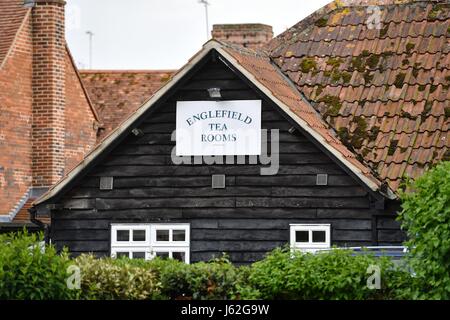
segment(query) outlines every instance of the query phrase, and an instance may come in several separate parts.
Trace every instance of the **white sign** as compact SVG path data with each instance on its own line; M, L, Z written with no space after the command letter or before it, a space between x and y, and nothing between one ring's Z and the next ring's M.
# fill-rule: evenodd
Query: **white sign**
M205 156L228 155L261 155L261 100L235 100L233 101L181 101L177 102L176 114L176 156Z

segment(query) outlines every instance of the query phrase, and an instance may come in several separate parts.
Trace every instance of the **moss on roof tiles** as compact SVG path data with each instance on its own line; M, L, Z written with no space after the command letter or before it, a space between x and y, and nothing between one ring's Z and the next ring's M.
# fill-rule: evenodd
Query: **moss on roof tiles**
M411 42L408 42L406 45L406 53L410 54L415 47L415 44Z
M321 19L316 20L315 25L318 27L323 27L327 26L327 25L329 18L330 17L326 16L324 17L319 18Z
M328 116L336 116L340 113L339 112L342 107L342 103L338 96L326 95L325 96L319 99L318 102L320 103L324 103L328 108L324 115L325 119Z
M443 6L440 4L435 4L428 14L427 19L431 21L437 20L443 11Z
M445 107L444 110L445 119L447 120L450 116L450 107Z
M332 66L334 68L339 68L342 63L343 63L343 59L340 57L329 57L326 63L328 65Z
M352 56L351 63L351 71L356 70L359 72L364 72L365 70L365 66L362 58L360 54L359 56L353 57Z
M356 123L356 127L352 134L351 139L351 144L354 148L359 149L363 146L363 142L367 137L368 134L367 129L367 123L363 116L354 116L352 123Z
M307 89L303 93L309 100L325 102L325 106L313 104L316 108L336 131L339 139L352 149L352 143L356 143L353 149L363 160L370 162L375 174L383 169L373 161L373 154L368 155L366 149L370 149L369 144L380 135L380 128L371 129L375 126L380 127L384 121L405 124L415 118L427 124L427 132L432 134L448 125L450 113L447 94L450 89L450 78L444 71L450 69L445 38L450 32L449 22L450 16L448 1L441 0L437 4L407 0L389 0L388 4L380 4L383 18L381 29L369 31L367 25L366 8L370 2L359 0L345 3L348 13L344 20L342 14L343 8L329 6L325 10L316 12L312 19L306 19L287 31L283 36L289 43L287 48L301 55L317 56L318 68L323 71L323 77L309 77L307 84ZM360 149L356 148L360 139L346 128L338 128L347 123L348 116L364 114L369 107L375 109L368 112L376 119L367 120L367 136ZM390 136L390 140L380 139L378 147L387 150L393 140L400 140L401 133L396 131L396 125L386 127L387 132L383 133ZM403 153L399 152L395 158L387 158L383 160L383 166L402 166L409 160L409 150ZM334 28L345 28L345 33L327 32L324 39L324 30L313 25L321 17L328 18L327 25ZM396 190L403 169L393 168L389 174L399 174L386 182ZM292 66L288 75L301 88L298 79L305 81L299 66L296 71ZM398 108L406 99L414 106L411 110ZM282 70L286 69L287 61L276 60ZM347 102L353 106L344 113L342 107ZM443 144L438 141L431 141L431 148ZM392 103L392 108L380 107L380 103L387 104ZM428 152L428 146L419 152ZM436 112L442 113L438 121ZM282 41L277 42L282 46L287 43ZM443 150L438 156L442 159ZM372 101L370 107L366 100ZM329 43L336 43L331 48ZM432 19L440 21L432 23ZM408 166L415 166L409 162Z
M402 88L403 87L406 75L406 74L402 72L397 74L394 83L395 87L400 88Z
M300 68L303 73L308 73L312 70L313 71L317 71L317 63L314 58L307 57L309 58L303 58L300 64Z
M394 139L390 142L388 149L388 155L391 156L394 154L397 147L399 141Z
M372 81L374 77L374 76L371 72L371 71L367 70L369 71L366 71L363 75L364 81L365 79L365 84L370 84Z
M380 30L380 37L384 37L386 36L389 29L389 24L387 24L389 23L385 24L383 28L381 29Z
M380 56L375 54L371 54L367 59L366 61L367 65L368 66L373 69L376 68L380 60Z

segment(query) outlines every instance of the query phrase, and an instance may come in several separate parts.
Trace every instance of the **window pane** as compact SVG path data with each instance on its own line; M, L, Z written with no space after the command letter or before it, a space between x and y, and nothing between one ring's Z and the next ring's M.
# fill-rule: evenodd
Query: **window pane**
M129 252L117 252L116 255L117 258L121 258L125 257L128 258L129 256Z
M133 230L133 241L143 241L147 240L145 239L146 235L145 234L145 230Z
M178 260L184 262L185 260L185 252L172 252L172 257L173 259Z
M135 259L145 259L145 252L133 252L132 254L132 258Z
M176 241L185 241L185 230L173 230L173 239L171 240Z
M117 241L129 241L129 230L117 230Z
M313 242L325 242L326 236L326 232L324 231L313 231L312 234Z
M169 241L169 230L157 230L156 233L156 240L159 241Z
M163 259L169 258L169 252L156 252L156 257L159 257Z
M309 231L296 231L296 242L309 242Z

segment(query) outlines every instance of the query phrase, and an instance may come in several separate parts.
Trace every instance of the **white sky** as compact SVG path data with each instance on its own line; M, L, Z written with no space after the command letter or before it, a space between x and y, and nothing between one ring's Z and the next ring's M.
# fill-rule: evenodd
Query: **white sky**
M68 43L75 60L80 68L89 68L89 38L85 31L90 30L94 33L93 42L93 59L92 68L97 69L176 69L185 64L190 57L198 51L206 40L205 6L198 4L198 0L68 0L66 7L66 34ZM332 0L210 0L209 17L210 31L213 24L228 23L263 23L273 26L275 35L280 33Z

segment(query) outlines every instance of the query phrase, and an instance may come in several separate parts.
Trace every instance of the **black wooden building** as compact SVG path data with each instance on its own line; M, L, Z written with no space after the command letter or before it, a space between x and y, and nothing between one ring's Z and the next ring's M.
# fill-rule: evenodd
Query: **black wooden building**
M248 263L260 259L269 251L279 246L290 245L294 248L312 250L331 247L393 246L402 244L403 235L395 219L398 205L395 195L346 149L326 126L321 118L288 80L263 54L214 41L206 43L204 48L160 90L107 138L58 184L36 202L32 211L34 215L51 215L49 238L59 249L66 247L75 255L93 251L97 256L124 255L136 258L166 256L192 262L207 260L226 252L234 263ZM171 158L175 144L172 133L176 128L176 104L180 101L215 101L207 90L212 88L220 88L220 100L260 100L262 105L261 122L262 129L279 129L279 169L275 175L261 175L261 168L266 164L249 164L249 156L245 164L175 164Z

